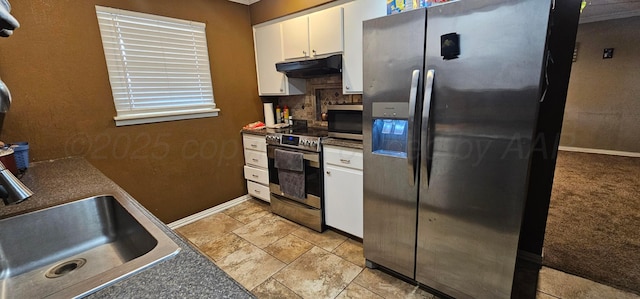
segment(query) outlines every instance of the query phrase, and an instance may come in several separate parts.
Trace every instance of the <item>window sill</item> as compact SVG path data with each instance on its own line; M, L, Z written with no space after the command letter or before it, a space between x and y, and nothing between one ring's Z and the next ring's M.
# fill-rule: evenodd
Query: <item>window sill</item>
M220 109L215 108L211 109L196 109L177 112L159 112L149 113L131 114L113 117L117 127L122 126L153 123L201 118L214 117L218 116Z

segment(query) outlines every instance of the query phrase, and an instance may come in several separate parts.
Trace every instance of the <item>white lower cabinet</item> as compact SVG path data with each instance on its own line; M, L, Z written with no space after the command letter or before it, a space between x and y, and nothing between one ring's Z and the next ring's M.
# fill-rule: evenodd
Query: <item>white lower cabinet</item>
M244 176L247 181L247 189L249 194L254 197L270 202L270 200L268 166L268 160L266 150L266 140L265 136L260 136L248 134L243 134L243 142L245 161L244 172Z
M326 225L348 233L355 236L362 238L363 234L363 180L362 161L363 157L362 150L356 149L333 146L324 146L323 151L324 154L325 218Z
M252 181L247 181L247 185L248 193L252 196L261 199L265 201L270 202L270 194L269 187Z

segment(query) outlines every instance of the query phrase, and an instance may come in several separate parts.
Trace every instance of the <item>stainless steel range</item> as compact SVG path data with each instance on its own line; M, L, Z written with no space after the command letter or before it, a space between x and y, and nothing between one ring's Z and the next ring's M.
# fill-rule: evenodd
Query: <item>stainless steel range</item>
M271 133L266 136L269 171L269 179L270 195L272 212L283 217L320 232L324 231L323 194L323 177L321 147L321 138L328 134L326 129L306 128L294 129L276 133ZM292 189L287 184L292 184L283 173L285 169L278 165L287 164L291 161L282 161L282 159L297 159L301 160L301 171L295 173L304 177L302 187L296 186L303 192L285 192Z

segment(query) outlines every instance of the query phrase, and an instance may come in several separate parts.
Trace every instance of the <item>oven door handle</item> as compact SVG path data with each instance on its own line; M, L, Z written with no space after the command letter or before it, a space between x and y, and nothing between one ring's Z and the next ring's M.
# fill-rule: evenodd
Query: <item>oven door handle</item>
M309 166L316 168L320 168L320 154L316 152L307 152L295 150L291 150L291 149L274 146L269 145L267 148L267 157L270 159L275 159L275 149L294 152L299 152L304 154L303 157L304 160L309 162Z

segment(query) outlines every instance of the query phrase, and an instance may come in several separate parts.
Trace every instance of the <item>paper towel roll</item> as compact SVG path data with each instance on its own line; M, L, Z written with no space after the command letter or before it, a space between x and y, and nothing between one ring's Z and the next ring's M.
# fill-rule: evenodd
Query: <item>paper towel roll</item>
M273 107L273 103L264 103L264 108L265 124L267 127L271 127L275 125L274 111Z

